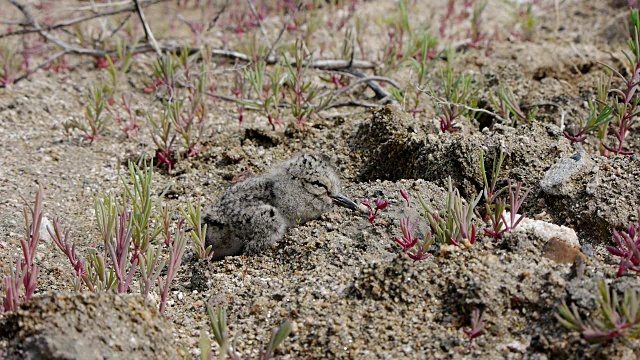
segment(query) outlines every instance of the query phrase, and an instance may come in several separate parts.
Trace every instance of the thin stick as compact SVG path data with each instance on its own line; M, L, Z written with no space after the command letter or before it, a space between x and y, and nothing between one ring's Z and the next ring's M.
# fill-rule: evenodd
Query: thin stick
M213 98L242 105L247 106L255 106L255 108L249 107L245 107L245 109L250 110L254 110L258 111L261 110L264 104L259 101L245 100L233 97L207 92L203 92L207 95Z
M259 16L256 10L252 0L246 0L246 2L249 6L252 13L255 17L260 29L260 30L264 37L266 42L270 49L272 47L265 29Z
M485 109L472 107L462 104L449 102L441 99L436 98L431 95L427 93L424 94L426 94L437 104L441 105L445 105L459 107L463 108L470 111L479 112L487 114L493 116L497 119L503 122L507 123L508 121L505 119L501 117L496 113Z
M365 80L366 85L373 90L377 98L382 102L390 102L396 104L398 103L392 98L391 94L384 89L377 83L371 80ZM360 78L367 78L367 75L353 68L349 68L344 70L346 72L356 76ZM356 61L355 62L351 65L355 65Z
M335 59L321 59L317 60L312 60L304 61L304 66L317 69L326 70L344 70L349 68L349 60ZM212 49L212 55L223 57L235 60L240 60L248 62L252 62L252 57L246 54L234 51L218 49ZM375 64L371 62L362 60L354 60L350 68L369 69L377 68ZM286 64L282 58L271 57L265 61L268 65L281 64ZM161 46L161 50L169 52L175 52L180 51L183 47L173 46ZM188 50L191 55L199 52L200 48L193 48ZM145 47L143 46L137 52L145 52ZM295 61L289 64L294 67L297 65ZM367 76L361 73L363 76L353 75L360 77Z
M147 22L144 14L139 0L135 0L136 10L142 23L148 43L150 44L158 56L161 56L162 54L153 34Z
M244 105L246 110L261 111L263 106L263 102L259 101L240 99L233 97L207 92L205 94L213 98L242 105ZM350 100L350 101L339 102L328 105L321 108L324 110L341 107L353 107L376 108L381 106L379 104L354 101ZM278 108L289 108L290 106L286 104L278 104ZM318 109L319 107L308 104L304 107L307 108Z
M64 51L60 51L49 58L48 59L26 73L20 76L13 80L14 84L29 77L32 74L38 70L46 66L60 57L65 55L68 54Z
M542 102L540 103L533 104L529 105L525 105L521 107L524 108L530 108L540 106L551 106L555 107L559 109L561 113L560 126L560 130L563 131L564 129L564 125L566 112L562 106L556 103L552 102Z
M291 16L288 16L281 29L275 41L272 46L271 45L265 57L265 60L269 59L273 51L278 43L281 39L284 33L290 22L293 18L293 15L289 15Z
M116 7L125 5L130 4L130 1L126 0L128 1L123 1L114 3L94 4L87 6L75 8L71 7L69 8L64 9L66 10L77 11L81 11L94 10L94 8Z
M110 37L112 37L128 22L132 15L132 13L129 13L126 17L111 33Z
M353 26L353 30L351 33L351 54L350 58L349 67L351 67L355 58L355 26Z
M364 82L373 81L381 81L386 82L398 89L402 89L401 88L395 81L391 79L386 77L376 76L371 76L367 77L359 78L347 86L339 90L335 95L339 95L350 90L356 86Z
M23 29L14 31L8 33L0 34L0 38L39 32L42 30L47 31L55 30L61 28L67 27L83 22L102 17L114 15L127 12L132 12L136 10L135 6L125 8L121 9L102 12L87 16L74 19L61 23L38 29ZM141 3L142 6L146 6L151 5L156 3L165 2L169 0L148 0ZM31 23L24 25L33 25Z
M356 107L373 108L377 108L381 106L380 104L373 103L361 102L350 100L349 101L339 102L331 104L325 107L323 110L334 108L343 107Z
M220 18L224 12L225 12L228 5L229 1L227 0L220 10L216 15L209 23L207 29L206 28L205 34L209 32L217 23Z
M9 0L14 6L20 10L30 23L44 39L52 42L60 47L68 53L72 53L89 55L100 56L104 56L106 52L74 47L58 39L50 34L42 28L40 26L35 18L27 8L16 0ZM97 52L100 55L96 55Z

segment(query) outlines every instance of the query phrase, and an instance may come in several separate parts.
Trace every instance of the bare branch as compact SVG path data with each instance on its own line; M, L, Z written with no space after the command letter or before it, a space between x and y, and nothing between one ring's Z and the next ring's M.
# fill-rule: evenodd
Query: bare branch
M130 19L132 15L132 13L129 13L118 26L112 30L110 37L113 37Z
M139 0L135 0L136 10L138 14L144 29L147 40L158 56L162 54L153 34L147 22L145 17Z
M376 82L372 80L364 80L368 87L372 89L376 95L376 97L383 103L390 102L394 104L398 103L392 98L391 94L384 89ZM368 77L367 75L353 68L343 70L346 72L363 79ZM355 65L357 61L354 61L352 65Z
M96 4L94 3L88 6L79 7L75 8L71 7L67 9L75 11L92 11L96 8L107 8L116 7L130 4L132 2L129 0L124 0L126 1L116 2L112 2L101 4L100 3Z
M114 15L122 13L137 11L135 6L130 6L130 7L114 10L102 12L70 20L54 25L38 29L22 29L7 33L0 34L0 38L39 32L43 30L46 31L50 31L70 26L97 18ZM140 3L144 7L152 4L169 1L167 0L147 0ZM31 21L29 24L21 24L25 26L34 25Z
M363 77L359 78L347 86L337 92L336 95L339 95L350 90L356 86L364 82L375 81L381 81L386 82L398 89L401 89L400 85L390 78L378 76L371 76L367 77ZM348 72L348 74L353 75L352 73Z
M9 0L15 7L19 9L38 33L45 39L52 42L62 48L65 52L70 53L82 54L89 55L100 56L104 56L107 52L74 47L64 42L63 42L50 34L42 28L41 28L36 19L26 7L26 6L20 3L16 0ZM97 52L100 55L96 55Z
M207 28L205 32L206 33L212 29L215 26L222 15L226 10L227 7L229 3L229 1L227 0L220 10L216 15L209 23Z
M373 108L377 108L381 106L380 104L373 103L361 102L350 100L349 101L339 102L334 103L327 106L322 110L324 110L333 108L344 107L356 107Z
M48 65L60 57L65 55L68 54L64 51L60 51L49 58L45 61L40 64L36 67L32 69L31 69L26 73L20 76L13 80L14 84L29 77L30 75L34 73L38 70Z
M257 22L259 26L260 30L263 35L268 45L270 49L272 46L269 40L268 35L265 30L262 22L257 12L253 2L252 0L246 0L246 1L249 6L252 13L256 19Z
M281 39L290 22L293 18L294 13L288 16L283 25L275 41L270 47L265 57L265 60L269 59L274 49Z
M560 104L552 102L540 102L542 103L538 103L529 105L523 105L522 108L529 108L541 106L550 106L555 107L559 109L561 113L560 126L560 130L563 131L564 129L564 125L566 113L564 109Z

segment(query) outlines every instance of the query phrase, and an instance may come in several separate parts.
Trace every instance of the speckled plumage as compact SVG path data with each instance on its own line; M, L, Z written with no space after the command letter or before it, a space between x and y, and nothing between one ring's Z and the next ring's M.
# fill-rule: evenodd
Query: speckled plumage
M249 255L263 252L282 238L287 228L314 219L331 210L334 204L356 209L357 205L340 194L341 182L335 170L321 155L311 154L303 154L290 159L267 173L260 176L250 178L229 188L219 201L208 210L203 220L207 224L206 245L213 247L214 254L213 259L218 260L230 255L245 254Z

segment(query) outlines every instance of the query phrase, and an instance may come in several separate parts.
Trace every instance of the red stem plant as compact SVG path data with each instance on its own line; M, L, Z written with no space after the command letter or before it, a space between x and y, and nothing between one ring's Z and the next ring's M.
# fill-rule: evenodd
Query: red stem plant
M613 229L613 237L618 247L610 246L610 245L606 247L609 252L614 255L620 257L619 268L617 272L618 277L628 270L640 273L640 252L639 248L640 244L640 219L638 224L629 224L627 230L618 232L616 229ZM638 214L640 217L640 209L638 209Z
M36 250L40 239L40 233L43 215L42 210L43 193L42 189L38 189L33 209L32 208L29 216L29 208L25 205L23 212L25 223L26 236L20 240L22 252L22 257L17 259L15 268L11 268L11 272L9 276L4 277L3 286L4 297L0 308L0 312L5 311L14 311L23 303L27 302L32 296L37 286L37 278L40 271L38 265L34 263ZM20 292L20 285L24 289Z
M600 80L598 84L597 105L592 104L589 119L585 124L581 121L579 125L568 129L571 131L564 131L564 135L573 143L586 141L586 133L597 129L601 148L604 155L608 153L619 155L632 155L633 151L625 150L625 140L632 127L637 123L637 119L640 112L639 106L640 98L637 94L640 83L640 43L639 39L640 23L640 17L637 9L630 9L630 38L627 43L629 52L623 52L627 60L627 71L631 75L627 78L618 71L610 66L604 65L619 78L623 81L623 89L610 89L610 81ZM606 135L607 129L612 133L614 140L613 144L606 144ZM607 98L610 92L616 95L612 101Z

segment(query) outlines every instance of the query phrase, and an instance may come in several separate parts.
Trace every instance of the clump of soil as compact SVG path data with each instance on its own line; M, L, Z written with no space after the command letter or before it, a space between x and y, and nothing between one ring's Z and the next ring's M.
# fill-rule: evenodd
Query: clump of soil
M178 354L172 340L172 329L168 322L163 319L155 308L145 303L141 295L119 295L108 292L75 294L63 293L38 296L1 321L2 338L9 339L8 350L3 356L7 359L107 359L112 358L153 359L179 359Z
M638 222L638 214L640 194L640 162L636 156L606 158L600 157L592 157L584 153L578 153L574 158L583 157L587 158L583 166L584 170L567 180L565 185L569 190L544 195L546 207L556 223L562 224L573 227L586 241L608 244L612 228L625 229L627 225Z
M362 165L359 175L362 180L380 179L395 180L405 178L419 178L445 185L449 175L465 197L475 196L483 186L480 168L480 152L484 151L486 165L489 170L500 150L507 154L504 162L501 177L523 182L533 188L534 195L545 171L555 163L556 159L572 153L573 149L556 126L537 123L522 126L515 129L511 127L498 127L493 131L478 132L467 136L454 133L441 133L422 128L412 117L390 105L381 109L373 111L371 120L362 124L352 139L351 146Z

